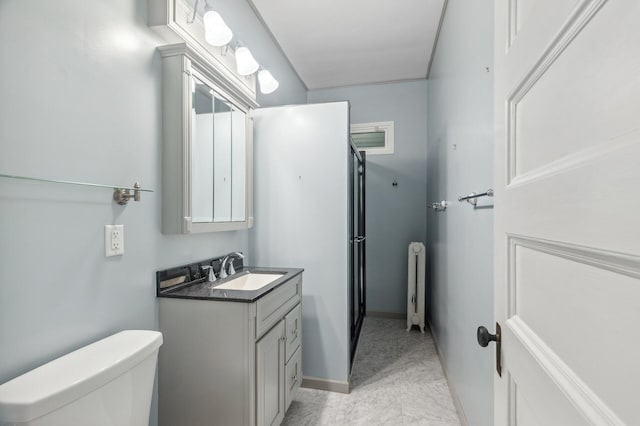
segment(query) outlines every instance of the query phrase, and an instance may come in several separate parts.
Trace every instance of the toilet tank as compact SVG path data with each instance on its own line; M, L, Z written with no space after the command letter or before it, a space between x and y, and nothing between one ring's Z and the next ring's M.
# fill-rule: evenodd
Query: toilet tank
M63 356L0 385L0 426L16 425L43 426L116 426L148 426L150 407L158 350L162 343L162 334L156 331L138 330L125 330Z

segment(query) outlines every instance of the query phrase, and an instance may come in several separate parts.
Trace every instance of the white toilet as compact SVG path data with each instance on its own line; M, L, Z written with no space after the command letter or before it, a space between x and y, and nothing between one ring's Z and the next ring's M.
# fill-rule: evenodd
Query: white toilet
M0 425L59 426L148 426L151 398L158 352L162 342L162 334L156 331L136 330L126 330L79 349L24 374L0 386Z

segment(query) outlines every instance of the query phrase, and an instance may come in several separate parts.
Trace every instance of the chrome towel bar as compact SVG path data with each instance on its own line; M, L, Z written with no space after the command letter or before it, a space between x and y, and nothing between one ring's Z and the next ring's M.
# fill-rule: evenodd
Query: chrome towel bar
M466 196L460 196L458 199L459 202L466 201L474 206L476 206L477 202L477 198L486 196L489 197L493 197L494 194L493 189L489 189L482 193L477 194L472 192Z

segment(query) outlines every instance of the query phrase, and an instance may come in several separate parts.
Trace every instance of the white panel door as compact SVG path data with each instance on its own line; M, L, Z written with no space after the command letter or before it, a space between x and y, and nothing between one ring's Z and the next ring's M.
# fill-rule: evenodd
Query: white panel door
M503 0L496 3L495 86L496 145L495 150L495 317L502 327L502 376L495 374L495 424L500 425L639 425L640 331L640 0Z

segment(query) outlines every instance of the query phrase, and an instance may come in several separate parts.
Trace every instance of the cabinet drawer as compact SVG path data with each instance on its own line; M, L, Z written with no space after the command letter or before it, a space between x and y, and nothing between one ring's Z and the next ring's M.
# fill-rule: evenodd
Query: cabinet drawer
M301 317L301 306L299 303L293 310L286 315L285 319L286 347L285 351L286 359L289 360L300 345L301 339L302 318Z
M275 324L283 318L288 311L301 301L301 286L302 276L298 275L257 301L256 312L256 340L270 329Z
M285 412L289 407L296 393L300 386L302 379L302 371L301 366L302 360L300 347L299 346L287 363L285 369Z

